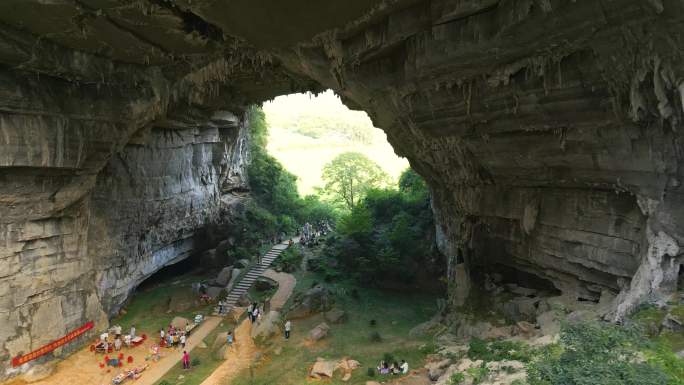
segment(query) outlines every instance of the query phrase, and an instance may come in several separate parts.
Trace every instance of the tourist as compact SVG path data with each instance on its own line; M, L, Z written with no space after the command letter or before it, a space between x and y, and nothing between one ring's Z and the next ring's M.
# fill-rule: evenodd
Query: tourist
M114 341L114 347L116 351L118 351L120 350L122 346L122 342L120 338L121 337L116 337Z
M132 325L130 331L130 335L131 339L135 338L135 336L136 330L134 325Z
M401 360L401 366L400 364L401 373L403 374L407 374L409 370L409 368L408 364L405 360Z
M167 344L169 347L173 347L174 340L173 339L173 335L171 335L170 332L167 336Z
M186 335L189 335L191 330L191 328L189 324L190 323L186 323L185 330Z
M254 307L251 303L250 303L247 309L247 314L251 322L255 322L254 321L252 318L252 314Z
M401 373L401 368L400 370L399 365L396 361L392 364L391 369L391 374L396 375Z
M182 348L184 349L186 344L186 338L185 334L181 334L180 339L180 343Z
M165 333L163 328L161 328L160 331L160 338L163 343L164 339Z
M186 352L188 351L184 351L183 354L182 359L183 369L190 369L190 358L188 353Z
M124 343L127 347L131 347L131 343L132 339L130 335L131 334L128 334L124 336Z
M260 253L258 253L256 257L257 257L257 264L260 265L262 264L262 257Z
M252 321L253 323L256 322L260 314L259 309L257 303L254 303L252 314Z
M389 374L390 372L387 362L383 361L382 360L380 364L377 368L380 374Z
M122 327L119 325L115 325L113 328L115 336L115 338L121 338L122 332Z
M285 323L284 328L285 334L285 338L288 339L289 339L291 330L291 321L289 320L288 319Z
M103 342L107 342L108 340L109 335L108 332L103 332L100 336L100 341Z
M293 243L293 239L289 239L288 243L288 247L289 247L293 246L294 242Z
M233 343L233 336L232 331L229 331L227 335L227 343L230 347Z
M222 300L219 300L218 305L218 311L219 315L221 315L223 314L223 310L224 304Z

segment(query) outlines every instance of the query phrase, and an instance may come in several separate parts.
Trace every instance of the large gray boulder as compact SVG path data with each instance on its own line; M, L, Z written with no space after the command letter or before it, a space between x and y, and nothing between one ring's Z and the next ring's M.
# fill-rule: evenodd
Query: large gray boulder
M257 291L265 291L272 290L277 288L277 282L264 276L257 278L257 279L254 284L254 286Z
M318 341L324 338L328 335L330 328L325 322L322 322L314 328L309 332L309 338L314 341Z
M260 340L264 340L269 338L277 334L279 330L280 326L280 313L276 311L269 311L266 315L262 316L262 317L256 324L252 326L251 335L253 339Z
M332 296L329 290L321 285L318 285L299 295L295 298L293 306L288 314L289 318L301 318L325 311L331 308L333 301Z
M232 276L233 270L233 266L227 266L222 269L215 280L217 286L221 286L225 287L229 282Z

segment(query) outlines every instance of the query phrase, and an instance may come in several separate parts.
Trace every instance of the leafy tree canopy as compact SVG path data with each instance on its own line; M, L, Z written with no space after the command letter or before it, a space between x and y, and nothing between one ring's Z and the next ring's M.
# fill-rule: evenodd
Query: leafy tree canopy
M333 202L344 205L348 209L352 209L364 198L369 189L383 187L388 185L389 177L378 165L361 153L355 152L347 152L339 155L324 167L322 177L325 183L323 191Z

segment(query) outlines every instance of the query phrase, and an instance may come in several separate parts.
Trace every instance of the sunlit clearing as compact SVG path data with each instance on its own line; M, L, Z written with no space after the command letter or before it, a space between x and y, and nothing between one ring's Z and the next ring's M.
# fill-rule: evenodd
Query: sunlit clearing
M396 155L382 130L375 128L367 114L362 111L353 111L347 108L333 91L329 90L317 96L309 94L295 94L277 97L273 101L264 103L263 107L269 127L268 151L282 163L287 169L298 177L298 185L300 192L304 195L314 192L314 187L323 185L321 174L324 165L343 152L356 151L364 154L379 165L396 181L403 170L409 166L407 160Z

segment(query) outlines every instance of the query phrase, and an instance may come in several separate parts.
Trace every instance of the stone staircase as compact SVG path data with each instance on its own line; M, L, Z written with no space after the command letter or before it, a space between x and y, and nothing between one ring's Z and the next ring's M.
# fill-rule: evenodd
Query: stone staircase
M274 246L266 253L262 256L261 263L253 265L247 273L243 275L241 279L236 283L223 301L224 305L223 314L228 314L237 303L240 298L245 294L254 283L270 266L273 262L282 252L288 248L287 243L282 243ZM218 307L216 307L214 311L214 315L220 315L218 312Z

